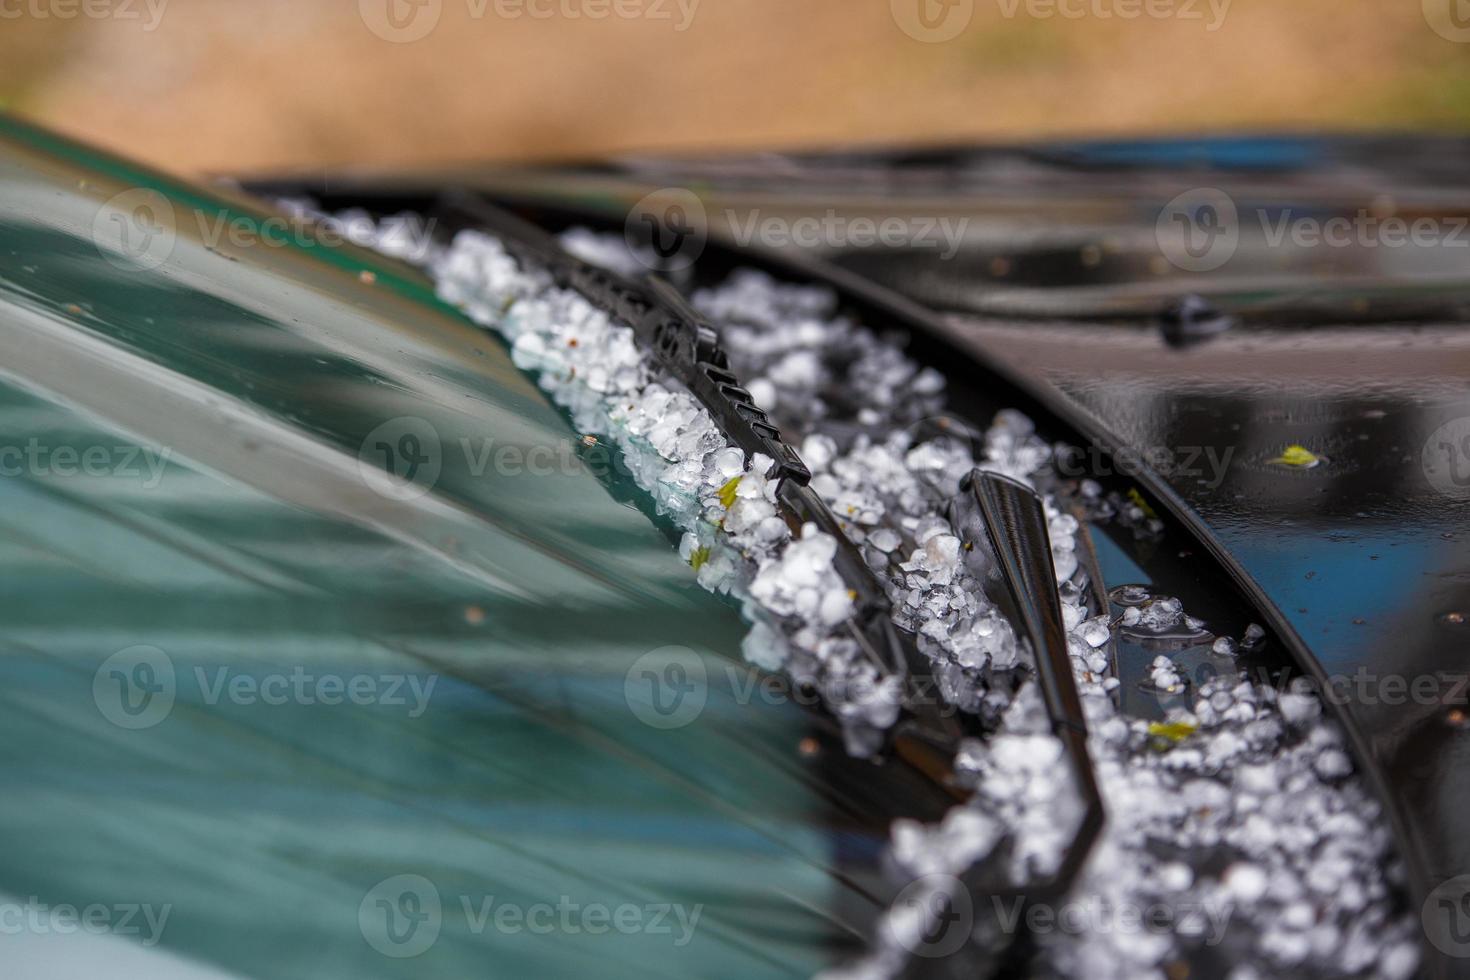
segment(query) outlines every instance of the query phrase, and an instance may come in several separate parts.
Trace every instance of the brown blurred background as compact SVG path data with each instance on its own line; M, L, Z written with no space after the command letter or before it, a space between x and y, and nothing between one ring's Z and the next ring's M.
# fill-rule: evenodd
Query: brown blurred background
M1466 129L1470 121L1470 39L1452 39L1430 22L1464 0L1127 0L1062 0L1073 18L1040 0L911 0L150 0L0 0L0 96L7 108L180 172L239 172L335 165L389 166L507 159L580 157L624 150L740 148L1257 129ZM1145 8L1134 20L1117 13Z

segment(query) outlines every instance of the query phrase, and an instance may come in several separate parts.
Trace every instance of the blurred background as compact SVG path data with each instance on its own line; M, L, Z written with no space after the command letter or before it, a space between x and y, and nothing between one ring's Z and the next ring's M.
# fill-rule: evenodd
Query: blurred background
M703 150L1242 130L1464 130L1470 121L1470 4L1459 0L755 0L0 0L0 99L8 108L62 130L177 171L242 173L284 168L428 165L484 160L574 158L637 150Z

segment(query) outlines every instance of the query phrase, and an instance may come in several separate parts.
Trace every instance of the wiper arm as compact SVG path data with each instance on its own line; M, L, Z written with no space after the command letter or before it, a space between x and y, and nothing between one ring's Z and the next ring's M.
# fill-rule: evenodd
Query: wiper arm
M929 669L913 638L893 624L891 604L881 583L843 531L835 515L809 486L810 471L732 372L715 326L690 306L676 287L654 274L635 281L572 256L546 231L465 192L446 193L440 208L450 226L474 228L495 236L515 259L548 273L557 286L575 291L594 306L632 328L639 346L690 391L734 444L745 452L747 464L757 452L775 461L766 478L776 481L781 516L797 535L808 522L837 541L834 568L853 597L854 613L846 628L881 675L901 678L905 719L897 727L899 737L911 736L923 745L899 745L904 754L930 768L948 768L963 732L959 724L919 689L918 679ZM942 764L933 749L945 754Z
M1087 744L1087 725L1072 666L1057 587L1047 521L1041 497L1025 484L997 473L976 469L966 478L952 511L953 521L964 539L972 543L981 533L987 539L1013 607L1014 615L1030 642L1035 658L1037 679L1052 731L1062 741L1082 810L1074 837L1054 877L1054 884L1063 887L1075 878L1101 831L1105 815Z
M846 628L881 674L902 679L904 718L893 728L892 745L910 763L930 771L948 773L965 729L917 685L931 671L913 636L895 626L887 593L821 497L809 487L810 471L731 370L716 327L690 305L673 285L653 274L635 281L574 257L549 233L471 194L456 192L444 196L438 211L449 228L473 228L494 235L516 260L545 271L557 286L573 290L597 308L632 328L639 346L689 390L747 459L761 453L774 461L768 478L776 481L780 515L796 533L808 522L837 541L834 569L854 597L854 613ZM1067 648L1044 511L1040 498L1024 484L976 469L951 504L954 527L970 543L989 539L1020 623L1035 652L1037 677L1053 730L1062 743L1084 808L1073 840L1055 874L1048 881L1027 884L1021 893L1029 902L1069 888L1101 831L1104 813L1087 746L1086 724Z

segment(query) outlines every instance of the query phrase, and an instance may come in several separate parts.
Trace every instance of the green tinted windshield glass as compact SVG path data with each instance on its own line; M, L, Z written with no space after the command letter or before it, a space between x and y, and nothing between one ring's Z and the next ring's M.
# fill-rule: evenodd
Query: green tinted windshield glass
M88 909L98 929L27 929L5 939L12 960L162 975L341 976L781 976L810 974L857 951L882 905L877 858L899 800L917 817L939 813L943 802L913 773L846 760L829 723L740 664L738 611L702 590L613 460L584 440L512 365L502 346L435 302L414 273L349 247L324 248L296 228L270 240L257 213L6 123L0 165L0 594L0 753L0 904L19 915Z

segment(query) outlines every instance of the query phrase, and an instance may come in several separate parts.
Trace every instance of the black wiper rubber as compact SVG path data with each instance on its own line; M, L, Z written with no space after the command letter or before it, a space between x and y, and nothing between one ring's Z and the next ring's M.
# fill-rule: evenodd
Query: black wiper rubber
M687 387L723 431L746 454L747 464L754 454L764 454L775 462L767 477L776 481L783 518L796 533L808 522L836 540L835 570L854 597L854 614L846 627L870 661L885 675L902 678L906 719L898 728L930 750L940 750L952 758L963 732L955 718L919 691L914 676L928 671L913 639L893 624L891 604L883 587L824 502L809 486L810 471L731 371L716 327L690 306L676 287L654 274L634 281L569 254L552 235L507 211L463 191L444 194L437 210L450 226L479 229L495 236L516 260L547 272L559 287L571 289L599 309L632 327L639 346ZM940 762L928 750L922 762L932 768Z
M574 290L595 306L633 328L640 346L689 389L719 426L748 457L760 452L776 461L769 477L783 485L789 481L805 485L811 474L794 449L783 442L779 431L731 372L715 327L692 310L674 286L653 275L638 282L571 256L552 235L502 209L465 193L446 194L445 208L456 223L492 233L517 260L548 272L558 287Z
M947 772L965 730L956 718L918 688L915 680L930 671L912 636L896 627L887 593L820 496L809 487L810 471L731 371L715 325L693 308L673 285L655 275L633 280L571 256L548 232L470 194L455 191L440 198L438 212L450 227L479 229L495 236L516 260L546 271L558 286L574 290L594 306L632 327L639 345L686 386L748 459L760 452L775 461L768 478L775 479L783 518L794 531L809 522L836 540L835 570L854 597L854 613L846 628L880 672L902 678L904 715L891 735L895 751L920 768ZM1030 903L1069 890L1101 830L1104 812L1086 744L1086 724L1070 663L1042 501L1033 491L1018 482L976 469L953 502L956 529L974 539L976 519L983 523L1024 630L1035 652L1038 680L1053 730L1062 741L1083 809L1075 836L1054 876L1026 887L1019 894ZM1014 893L1013 889L994 885L991 875L974 868L964 878L987 891Z

